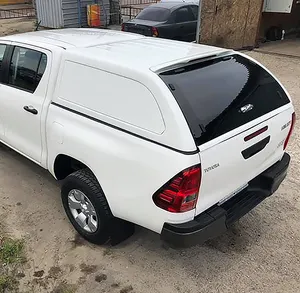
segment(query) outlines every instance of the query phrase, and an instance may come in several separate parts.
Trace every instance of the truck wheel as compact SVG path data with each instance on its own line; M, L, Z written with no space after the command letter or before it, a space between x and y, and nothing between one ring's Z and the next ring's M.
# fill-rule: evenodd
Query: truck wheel
M74 227L80 235L90 242L97 244L104 244L109 240L110 236L109 230L110 222L113 217L104 194L97 180L90 170L86 169L82 169L71 174L65 179L61 189L61 195L64 208L69 219Z

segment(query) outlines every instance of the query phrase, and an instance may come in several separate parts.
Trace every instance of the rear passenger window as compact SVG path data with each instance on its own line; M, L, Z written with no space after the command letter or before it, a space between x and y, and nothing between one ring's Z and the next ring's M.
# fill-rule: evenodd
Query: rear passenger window
M194 20L194 17L192 13L188 8L189 7L181 7L183 8L179 8L176 12L175 10L175 22L178 23L192 21Z
M190 7L195 18L195 21L198 17L198 13L199 7L195 5L194 5L190 6Z
M45 71L47 63L47 56L41 52L29 49L19 47L15 47L11 61L9 71L9 80L8 84L15 87L23 90L28 91L33 93L36 89Z
M0 47L0 70L1 72L2 64L2 63L4 56L6 48L6 45L1 44Z
M154 21L162 22L167 20L170 14L170 12L168 9L155 7L149 7L144 9L137 15L136 19L138 19Z
M46 69L47 61L47 56L44 54L41 55L40 63L38 68L36 80L38 84L42 78L43 75Z

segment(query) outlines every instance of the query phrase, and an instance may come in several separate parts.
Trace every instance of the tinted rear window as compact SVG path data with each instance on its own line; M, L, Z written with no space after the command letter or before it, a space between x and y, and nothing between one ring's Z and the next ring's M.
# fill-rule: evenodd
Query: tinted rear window
M238 55L233 55L225 57L211 60L195 64L191 64L184 67L159 74L160 76L167 85L176 99L184 114L195 140L198 145L206 142L238 127L255 119L288 103L289 100L282 88L271 75L258 65L247 59ZM245 106L253 109L245 111Z
M139 13L136 18L138 19L145 20L162 22L167 20L170 14L170 11L167 9L162 8L148 7L150 8L146 8Z

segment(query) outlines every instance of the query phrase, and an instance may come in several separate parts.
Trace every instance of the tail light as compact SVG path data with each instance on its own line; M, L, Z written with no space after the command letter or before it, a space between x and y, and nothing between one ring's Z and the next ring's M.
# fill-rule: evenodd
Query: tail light
M125 31L125 24L123 23L122 22L121 31Z
M181 172L174 177L160 189L154 194L153 199L155 204L159 207L170 212L179 213L189 211L195 208L197 203L200 186L201 178L201 169L200 164L187 169Z
M290 129L287 136L286 140L285 140L283 149L285 150L287 146L294 128L296 120L296 116L295 111L292 115L292 119Z
M154 37L158 37L159 34L157 28L155 27L151 27L152 36Z

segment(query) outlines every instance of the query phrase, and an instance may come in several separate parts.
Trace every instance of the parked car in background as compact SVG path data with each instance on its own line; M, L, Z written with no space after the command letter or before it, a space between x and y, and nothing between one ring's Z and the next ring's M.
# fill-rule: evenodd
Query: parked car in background
M199 6L194 3L178 2L164 2L151 5L142 10L135 18L122 24L122 31L130 32L148 36L170 39L191 42L196 40L196 33L198 10Z

